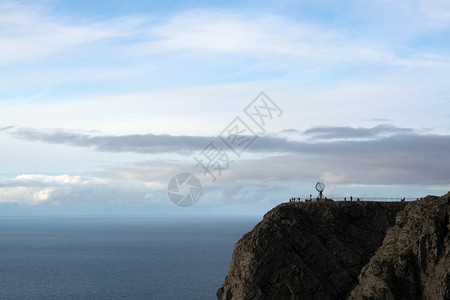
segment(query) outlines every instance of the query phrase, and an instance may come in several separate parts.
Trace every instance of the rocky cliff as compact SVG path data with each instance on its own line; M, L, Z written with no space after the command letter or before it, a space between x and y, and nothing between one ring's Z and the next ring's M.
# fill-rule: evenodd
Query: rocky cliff
M449 299L450 279L450 249L448 216L450 211L450 193L440 198L428 197L411 203L349 202L286 203L278 206L266 214L261 222L250 232L245 235L235 246L228 276L217 294L218 299L374 299Z

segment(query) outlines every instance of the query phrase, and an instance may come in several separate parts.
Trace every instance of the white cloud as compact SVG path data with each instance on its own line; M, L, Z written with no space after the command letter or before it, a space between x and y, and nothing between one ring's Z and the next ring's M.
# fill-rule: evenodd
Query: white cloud
M381 40L351 36L347 32L321 26L311 25L276 15L265 14L257 15L245 11L235 12L212 10L195 10L176 14L166 19L149 16L125 16L102 21L78 20L60 16L53 12L36 9L32 6L2 5L0 24L3 28L1 42L1 64L21 64L58 53L65 53L66 58L82 57L89 58L95 57L102 58L134 60L135 56L146 57L153 60L153 64L158 63L159 57L151 56L162 52L166 57L174 56L173 51L181 52L183 59L192 55L198 58L208 61L213 57L217 65L223 63L223 53L257 59L260 64L281 65L285 68L291 68L293 63L297 66L304 65L344 63L375 63L385 65L394 65L409 66L449 63L448 57L433 56L432 53L413 53L409 58L395 53L397 45ZM439 10L430 4L426 6L429 15L438 14ZM234 60L228 57L225 61Z
M17 203L23 205L40 205L44 204L57 205L66 204L87 205L122 203L125 198L128 204L141 204L150 203L163 200L149 197L153 193L161 190L165 187L158 182L154 182L134 180L122 180L96 177L92 178L78 176L62 175L24 174L8 179L0 179L0 203Z
M0 203L17 203L27 205L35 205L42 204L50 202L51 195L54 189L50 188L34 187L24 186L13 186L11 187L0 187Z
M447 30L450 25L450 5L449 1L443 0L416 0L412 1L395 1L398 8L404 15L404 17L408 17L409 21L407 25L421 32L426 31L436 31Z
M63 18L57 18L55 14L50 14L35 6L11 4L13 3L8 3L0 6L0 26L3 28L0 43L0 64L23 64L35 60L47 57L59 53L68 52L72 54L79 52L85 52L85 55L89 55L90 48L81 48L90 44L107 39L128 36L132 27L140 22L136 19L123 18L110 20L106 23L98 22L86 22L78 21L77 24L71 24L67 21L63 22Z
M293 64L297 66L327 65L339 63L375 63L383 65L414 66L449 65L449 58L444 56L435 56L425 53L414 54L409 57L403 57L395 53L396 46L368 38L356 38L330 28L314 26L291 20L274 15L264 15L256 16L243 13L232 13L197 10L179 14L173 17L163 24L151 27L150 32L156 36L159 40L139 43L141 53L147 51L151 53L167 51L182 51L189 55L205 55L207 58L218 52L244 56L252 58L264 59L266 64L271 62L280 65L284 68L290 68Z
M31 184L36 183L39 185L43 183L48 184L56 185L71 184L82 184L88 182L87 179L82 180L80 176L59 175L53 176L44 175L38 174L23 174L17 176L14 180L14 182L26 184ZM98 181L98 179L90 179L89 181L92 182Z

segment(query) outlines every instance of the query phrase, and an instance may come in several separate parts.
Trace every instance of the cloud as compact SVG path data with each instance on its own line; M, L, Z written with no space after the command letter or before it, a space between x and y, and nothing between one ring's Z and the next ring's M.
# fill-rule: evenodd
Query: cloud
M283 134L285 133L288 134L300 134L300 131L296 129L285 129L281 131L279 132Z
M450 5L448 1L442 0L434 0L430 1L426 0L413 0L415 1L399 2L395 3L394 6L401 17L404 21L408 21L402 26L410 26L409 30L416 30L416 32L431 31L447 31L450 24Z
M21 128L11 132L16 137L31 141L39 141L54 144L61 144L73 146L93 148L98 151L115 152L157 153L191 153L203 148L211 141L211 137L187 136L175 136L164 134L160 135L150 134L139 134L116 136L95 136L86 134L63 131L59 130L55 131L41 131L33 129Z
M168 182L173 175L183 172L194 173L201 181L206 191L205 197L210 200L226 203L237 203L243 201L247 203L262 202L280 198L299 189L306 184L311 185L320 180L328 185L377 187L402 187L403 191L425 189L446 192L450 189L450 172L447 167L450 163L450 158L447 153L450 137L408 137L404 136L383 138L378 141L349 141L325 143L293 153L272 155L256 158L236 160L230 164L228 169L213 173L216 177L215 181L199 167L194 159L180 161L174 160L165 160L138 162L131 164L122 164L106 167L103 172L119 180L140 180ZM415 196L414 191L410 195Z
M54 189L48 188L32 187L17 186L13 187L0 187L0 203L18 203L28 205L37 205L47 203ZM58 204L55 200L52 204Z
M19 4L10 2L7 2L0 5L0 25L3 28L0 43L0 64L10 65L21 64L62 53L71 53L72 56L79 52L84 52L87 46L109 39L128 36L131 32L131 28L138 23L135 19L122 18L109 20L108 22L77 22L74 24L55 14L40 6Z
M317 127L306 130L304 134L311 136L311 139L318 140L343 139L368 138L375 138L384 135L405 134L409 134L413 133L413 129L407 128L401 128L391 125L384 124L369 128L363 128L341 127Z
M197 166L194 158L187 158L182 161L163 159L123 164L104 165L100 171L93 177L62 175L24 174L11 179L0 179L0 203L18 203L26 205L58 204L90 204L127 203L145 204L153 201L166 203L165 188L171 177L182 172L190 172L195 174L201 179L205 189L211 193L207 201L219 201L224 203L269 201L279 193L283 194L289 193L297 184L322 180L328 184L351 185L425 187L436 186L443 190L449 189L450 175L450 157L447 152L450 147L450 135L422 135L395 127L376 127L370 128L357 128L356 134L351 128L333 127L310 132L321 134L339 133L341 137L359 137L356 139L335 140L333 135L328 141L322 136L316 141L292 141L274 136L261 136L248 148L248 152L258 152L263 154L256 157L242 155L241 159L231 157L233 161L227 170L223 170L215 182ZM196 153L205 147L212 137L171 136L167 135L95 136L71 132L49 132L19 128L12 128L7 131L20 138L35 141L85 147L90 147L97 151L129 151L151 153L163 153L182 150ZM371 138L359 140L361 136Z
M142 204L155 202L155 200L148 196L154 192L163 189L162 185L155 182L151 182L131 180L120 180L108 178L72 176L67 175L23 174L9 179L0 179L0 203L15 203L23 205L42 205L46 204L53 205L75 204L78 205L115 204L125 202L128 204Z
M13 126L8 126L0 128L0 131L7 131L15 127Z
M249 152L272 153L335 154L376 153L394 152L414 154L419 152L440 157L444 157L450 144L450 135L425 135L415 134L413 130L408 128L401 128L389 125L381 125L369 128L335 127L317 127L306 130L305 133L313 136L313 140L318 140L321 142L292 141L281 137L265 135L259 137L247 148ZM219 137L197 136L182 136L146 134L120 135L116 136L106 135L92 135L60 130L39 130L27 128L16 128L8 131L11 135L24 140L91 148L98 151L115 152L160 153L177 153L190 154L203 149L212 141L220 143ZM368 140L353 140L356 138L371 138Z
M357 92L359 103L352 103L353 111L372 117L388 116L393 120L399 121L391 114L390 106L400 109L393 103L384 104L399 91L407 90L408 105L400 105L405 116L417 109L416 101L424 96L416 91L418 87L425 87L427 101L433 101L435 95L440 93L443 79L447 77L450 64L448 55L439 48L423 48L411 46L405 40L399 45L388 38L376 37L369 34L358 35L325 22L291 18L285 15L278 15L264 11L256 15L246 10L227 10L219 9L180 11L163 16L147 14L106 17L99 21L77 18L51 8L43 8L9 3L5 9L0 9L1 27L0 40L4 45L0 59L6 69L0 77L0 87L11 102L8 108L15 115L8 118L22 120L27 123L55 118L64 121L82 118L82 122L100 123L113 114L124 120L123 109L135 114L141 113L144 105L153 106L149 111L157 112L157 118L168 124L167 112L173 113L173 109L164 107L165 111L158 110L170 95L163 95L163 101L142 101L140 107L134 107L137 90L151 98L158 94L148 92L164 89L183 93L185 87L200 90L206 87L220 88L220 84L235 83L226 87L227 91L240 89L241 96L252 90L268 89L286 95L286 99L298 95L301 100L312 86L321 91L314 100L326 102L321 108L327 116L336 103L338 89L345 88L343 98L352 99ZM365 89L367 82L383 91L380 101L370 105L364 103L374 101L373 88ZM111 111L112 102L101 98L121 98L121 112ZM132 126L127 118L121 125L114 120L103 126ZM304 108L305 122L314 111L312 105ZM373 115L373 107L383 105L381 114ZM209 92L209 98L220 99L219 93ZM196 95L189 99L192 103L201 97ZM32 104L23 109L24 100ZM371 112L367 114L363 109L371 106ZM344 118L346 113L338 113L337 117ZM411 73L409 66L418 68ZM30 109L35 116L28 118ZM323 101L321 97L334 97ZM64 107L69 101L74 104ZM101 105L100 112L94 111ZM185 110L192 113L192 107ZM186 96L175 95L179 99ZM61 112L58 108L67 109Z
M257 184L264 182L300 182L318 178L338 184L391 184L446 185L450 180L450 157L447 152L450 147L450 135L418 134L411 129L388 126L376 126L371 128L334 127L320 127L307 130L311 135L316 133L320 137L307 141L296 141L274 136L261 136L247 149L249 156L244 155L239 159L230 152L228 157L235 162L230 164L230 169L221 179L222 183L236 184L240 183ZM50 133L27 129L21 129L12 133L19 138L35 141L93 148L97 151L152 153L184 152L193 156L182 162L174 160L162 160L117 167L108 167L106 172L99 175L124 180L162 182L177 173L187 171L201 174L204 170L195 166L194 155L199 156L199 152L212 141L226 149L217 137L180 136L160 135L93 136L67 132ZM261 153L255 159L251 153Z
M239 161L232 165L230 173L225 175L224 180L231 184L249 184L281 182L288 182L293 185L308 182L322 180L327 183L340 184L383 185L411 185L424 186L435 185L445 186L450 190L450 172L445 166L450 162L450 158L444 154L443 148L437 156L428 156L433 154L426 151L412 151L406 152L392 150L365 152L348 151L342 150L333 153L301 154L291 154L252 160Z
M153 58L155 63L159 60L159 53L176 58L181 52L184 59L193 55L211 64L211 58L219 64L234 61L235 55L264 61L265 66L290 68L294 65L308 65L344 63L350 64L361 63L373 63L385 65L442 67L449 64L449 58L444 55L421 52L411 52L408 56L397 52L396 46L384 41L353 36L347 32L308 23L265 12L255 16L252 12L244 11L239 12L216 9L183 11L165 18L149 15L125 15L100 21L86 20L79 20L36 5L23 5L8 3L1 5L0 25L3 29L0 44L0 63L10 65L27 63L59 54L85 60L95 58L101 60L107 57L112 61L125 59L130 62L136 57ZM442 14L437 14L437 10L430 10L429 15L436 15L436 19L442 19ZM232 55L224 60L223 54Z
M223 11L194 10L174 15L165 22L151 27L149 32L153 34L154 40L138 44L142 53L160 51L183 51L189 55L203 53L206 58L215 53L226 53L260 59L268 60L286 67L292 65L326 65L343 63L356 64L374 63L385 65L433 67L442 67L450 63L449 57L430 53L413 52L408 55L396 53L396 47L379 40L351 36L346 33L337 30L300 22L271 14L249 15L245 12L239 13Z

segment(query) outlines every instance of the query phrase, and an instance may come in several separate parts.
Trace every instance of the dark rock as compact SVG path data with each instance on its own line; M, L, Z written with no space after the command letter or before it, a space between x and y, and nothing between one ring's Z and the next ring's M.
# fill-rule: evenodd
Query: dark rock
M359 277L359 283L351 293L350 299L450 299L450 237L449 233L450 193L440 198L430 196L410 204L398 214L395 226L389 229L382 245L367 265L363 268Z
M346 299L357 284L360 272L381 245L389 227L394 226L396 214L408 204L404 202L391 203L369 202L312 202L308 203L286 203L278 206L266 214L261 222L250 232L243 236L235 246L228 276L216 295L219 299Z

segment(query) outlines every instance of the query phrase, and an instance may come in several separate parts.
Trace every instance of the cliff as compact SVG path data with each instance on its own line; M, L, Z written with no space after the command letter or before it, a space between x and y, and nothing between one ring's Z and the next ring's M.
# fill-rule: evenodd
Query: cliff
M450 252L448 218L450 193L440 198L430 197L412 203L348 202L285 203L273 208L252 231L243 236L235 246L229 272L224 283L217 292L218 299L402 299L447 299L449 291Z
M440 198L436 197L428 197L424 200L411 203L402 211L398 215L394 226L388 230L382 245L361 272L358 285L353 289L350 299L450 299L450 237L449 233L450 193Z

